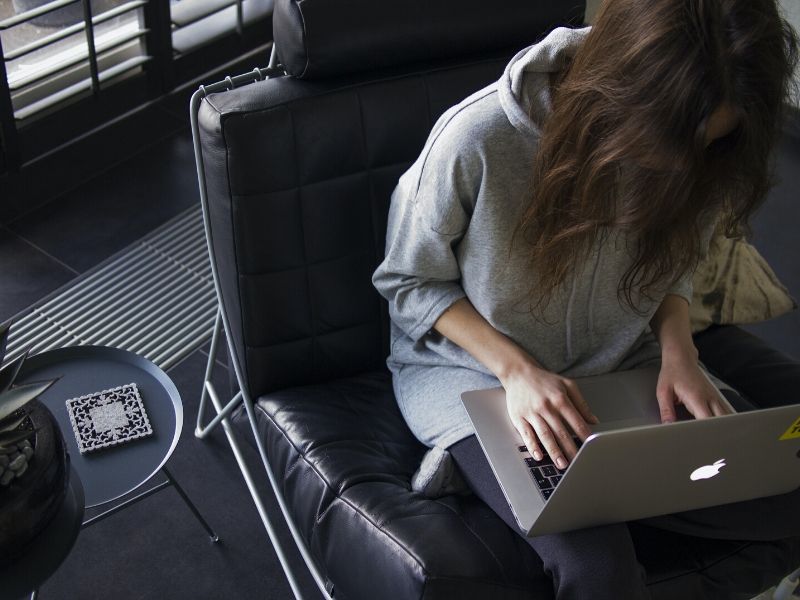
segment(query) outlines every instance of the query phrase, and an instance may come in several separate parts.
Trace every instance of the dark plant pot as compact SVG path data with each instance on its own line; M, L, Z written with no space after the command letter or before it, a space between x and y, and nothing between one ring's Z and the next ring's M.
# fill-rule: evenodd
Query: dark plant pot
M25 408L33 428L38 430L33 441L34 452L26 472L8 486L0 489L0 567L7 565L24 552L31 541L53 518L63 503L69 483L69 459L62 435L53 416L43 404L35 400L28 404Z

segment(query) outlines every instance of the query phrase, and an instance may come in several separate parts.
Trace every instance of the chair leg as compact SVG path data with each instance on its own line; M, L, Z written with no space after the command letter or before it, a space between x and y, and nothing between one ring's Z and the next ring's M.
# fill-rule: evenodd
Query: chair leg
M219 306L216 315L205 373L198 412L195 432L195 436L202 439L216 424L216 423L203 426L202 422L205 415L206 404L208 399L208 393L206 385L210 381L216 357L220 334L222 329L221 312Z
M207 364L203 384L203 388L199 405L195 432L195 436L200 439L204 439L214 428L218 426L222 419L229 415L232 411L242 401L242 396L241 392L237 392L224 408L206 425L202 425L205 417L206 404L208 400L210 391L212 387L211 379L213 368L215 362L219 344L219 339L222 332L221 309L218 308L214 326Z
M218 535L214 532L193 503L166 467L162 467L162 471L181 497L207 532L212 542L217 543L219 539Z
M222 419L223 429L235 458L268 536L296 600L304 600L305 597L302 592L294 572L289 562L280 539L277 535L256 483L245 460L232 426L227 419ZM323 594L324 598L330 600L331 595L325 591L324 583L315 570L310 567L312 575ZM210 399L217 411L221 410L221 404L212 388L209 392ZM302 547L295 536L296 542L306 564L311 564L303 552ZM271 488L273 492L277 489L270 481ZM253 416L248 409L248 416L251 420ZM243 396L242 400L247 408L248 405ZM291 532L291 525L286 521L289 526ZM276 499L281 502L276 494Z

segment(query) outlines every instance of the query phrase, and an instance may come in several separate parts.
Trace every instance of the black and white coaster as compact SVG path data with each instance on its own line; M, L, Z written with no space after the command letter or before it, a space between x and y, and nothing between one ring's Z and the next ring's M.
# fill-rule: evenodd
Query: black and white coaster
M81 454L122 443L152 434L152 429L136 384L129 384L67 400L66 405L79 449Z

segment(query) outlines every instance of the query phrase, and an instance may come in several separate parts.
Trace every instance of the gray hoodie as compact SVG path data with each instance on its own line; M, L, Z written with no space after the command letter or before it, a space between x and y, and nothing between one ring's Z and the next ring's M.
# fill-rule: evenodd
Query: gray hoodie
M461 348L431 329L436 321L452 303L466 295L478 312L495 328L516 342L550 371L576 377L636 367L660 358L660 351L648 323L666 293L678 294L690 300L692 279L688 273L651 300L634 296L643 315L618 302L617 285L632 261L624 235L613 229L596 242L585 263L552 299L543 315L531 313L528 296L537 279L518 240L511 246L513 232L530 198L533 159L537 150L541 125L551 111L549 73L560 71L590 30L558 28L539 43L516 54L499 81L472 95L443 114L434 127L419 158L400 179L392 197L388 224L385 259L373 275L373 285L388 300L391 320L391 354L387 362L401 412L415 436L426 445L445 448L474 432L460 402L461 392L500 385L488 369Z

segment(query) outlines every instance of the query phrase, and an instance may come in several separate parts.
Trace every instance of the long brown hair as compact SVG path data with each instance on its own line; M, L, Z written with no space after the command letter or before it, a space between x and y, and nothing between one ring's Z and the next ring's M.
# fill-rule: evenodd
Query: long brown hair
M593 27L565 73L553 87L553 110L544 126L535 162L533 197L516 230L529 242L529 256L538 278L531 292L533 306L541 307L587 257L595 241L613 226L632 234L632 264L619 283L618 294L635 311L634 291L648 298L656 289L664 289L688 269L693 269L702 254L699 225L706 213L722 208L728 235L743 230L771 186L770 155L781 121L798 52L796 34L779 13L775 0L604 0ZM735 131L706 147L706 130L710 115L723 104L734 106L740 117Z

